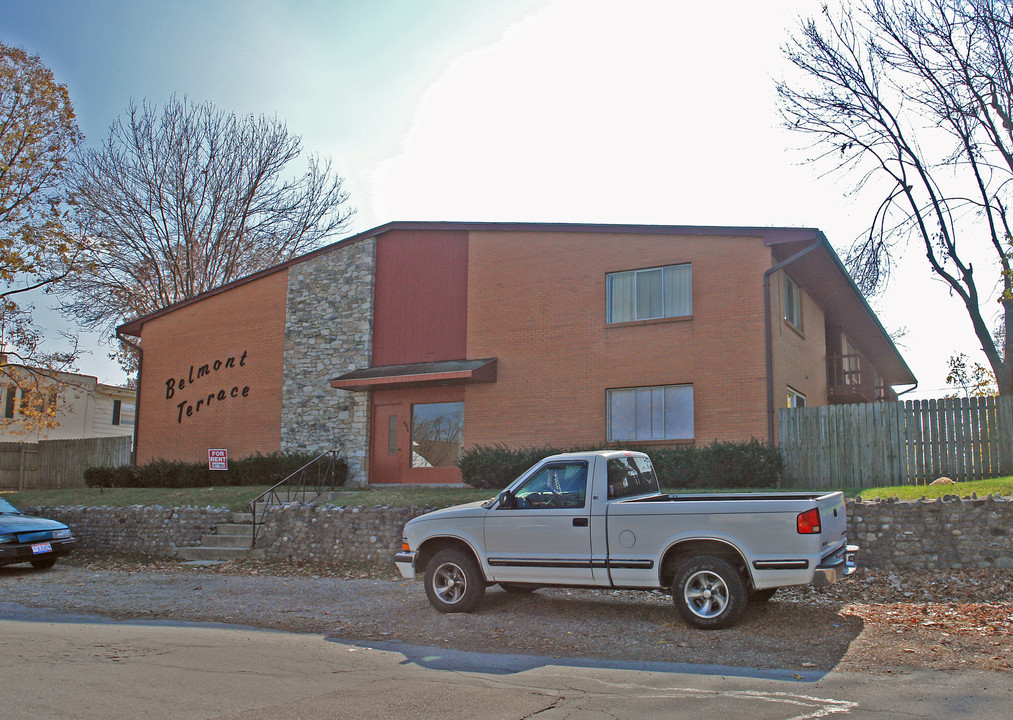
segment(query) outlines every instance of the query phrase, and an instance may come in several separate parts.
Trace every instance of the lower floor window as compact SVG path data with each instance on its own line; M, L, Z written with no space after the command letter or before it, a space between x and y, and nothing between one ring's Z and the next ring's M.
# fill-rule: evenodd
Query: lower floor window
M462 442L464 402L416 404L412 406L412 468L455 466L460 457Z
M672 385L611 390L607 391L608 441L641 440L673 440L694 439L694 396L693 385Z
M799 408L806 407L806 396L790 387L787 387L787 408Z

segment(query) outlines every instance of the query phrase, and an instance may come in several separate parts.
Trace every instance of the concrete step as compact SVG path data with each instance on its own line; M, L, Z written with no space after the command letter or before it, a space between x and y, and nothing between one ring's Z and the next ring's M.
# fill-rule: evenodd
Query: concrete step
M242 535L203 535L201 539L201 546L206 547L229 548L241 548L250 549L252 538L252 532L248 531Z
M246 512L233 512L232 517L235 524L244 524L248 525L253 523L253 517L252 513Z
M215 535L222 536L243 536L250 537L252 534L252 515L250 523L220 523L216 525Z
M226 560L249 559L264 559L266 553L261 549L250 549L248 546L244 548L199 546L199 547L179 548L179 555L185 560Z

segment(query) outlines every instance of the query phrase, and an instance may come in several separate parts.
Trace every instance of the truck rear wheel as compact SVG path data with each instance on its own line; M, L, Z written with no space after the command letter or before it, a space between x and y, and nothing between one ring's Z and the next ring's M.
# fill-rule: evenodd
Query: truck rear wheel
M718 629L728 627L736 622L744 609L746 595L743 581L739 573L731 563L721 558L712 556L699 556L684 562L675 574L672 590L673 600L680 614L689 624L702 629Z
M485 581L473 558L469 554L457 549L451 548L437 552L426 565L424 583L427 596L432 606L437 610L444 613L469 612L478 604L485 592Z

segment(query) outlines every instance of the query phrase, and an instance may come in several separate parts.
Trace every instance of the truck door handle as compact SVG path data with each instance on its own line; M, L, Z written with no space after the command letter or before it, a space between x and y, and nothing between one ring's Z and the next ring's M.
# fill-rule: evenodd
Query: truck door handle
M589 523L588 518L584 517L573 518L572 524L576 527L588 527Z

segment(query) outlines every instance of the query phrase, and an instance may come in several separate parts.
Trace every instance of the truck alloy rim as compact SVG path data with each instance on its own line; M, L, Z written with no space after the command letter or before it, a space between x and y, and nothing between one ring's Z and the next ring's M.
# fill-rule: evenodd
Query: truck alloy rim
M433 589L440 600L447 604L455 604L462 599L467 589L467 579L465 573L457 564L447 562L443 564L435 571L433 581Z
M716 573L706 570L702 570L691 575L684 585L684 597L687 607L696 615L703 618L712 618L720 615L728 605L729 591L723 579Z

